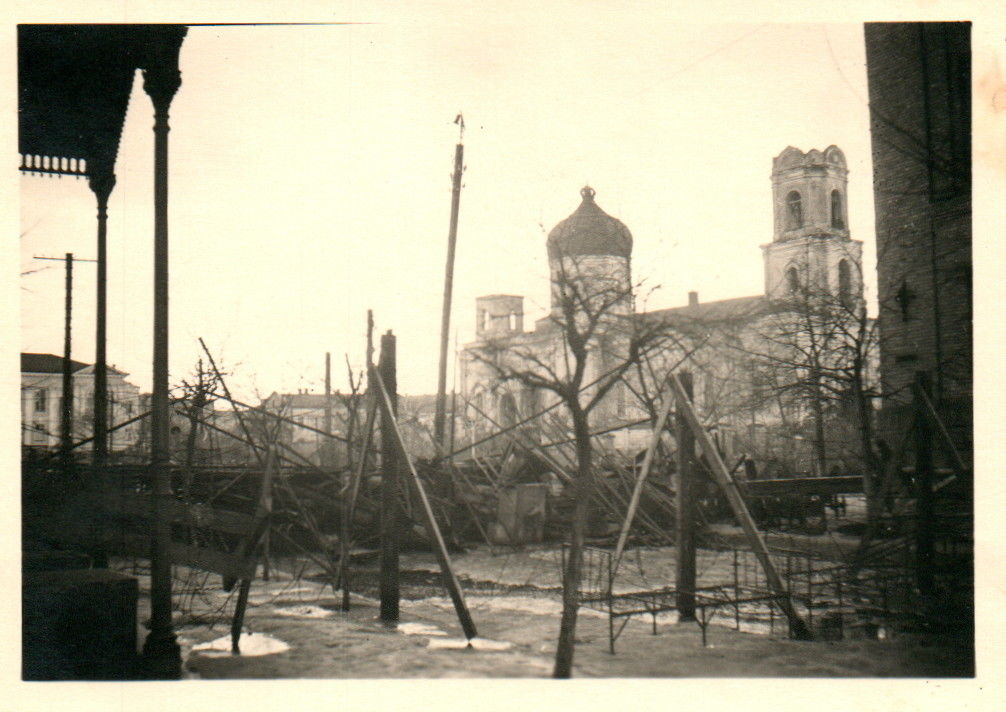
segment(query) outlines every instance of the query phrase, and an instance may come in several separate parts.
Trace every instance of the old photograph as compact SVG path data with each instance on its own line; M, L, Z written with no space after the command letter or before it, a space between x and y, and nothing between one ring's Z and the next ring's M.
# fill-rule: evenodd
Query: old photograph
M513 4L506 13L443 5L376 14L336 12L295 22L20 23L16 25L20 340L21 680L28 681L446 678L972 678L976 675L972 239L972 21L679 22L672 13L620 10L599 3Z

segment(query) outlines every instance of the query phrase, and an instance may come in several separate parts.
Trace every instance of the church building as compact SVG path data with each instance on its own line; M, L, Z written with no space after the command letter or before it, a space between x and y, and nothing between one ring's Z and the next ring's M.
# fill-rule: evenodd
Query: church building
M572 368L564 322L585 317L568 311L572 296L599 320L592 333L583 381L584 400L612 374L618 377L591 415L590 427L609 448L631 453L645 446L657 407L668 395L664 378L671 369L691 372L696 406L728 455L745 454L790 470L845 469L856 458L855 434L834 427L835 415L849 406L845 391L855 379L859 397L869 397L872 380L872 320L866 319L862 275L862 242L849 237L847 206L847 164L841 149L833 145L823 151L787 148L772 161L774 228L771 242L763 245L764 292L758 295L702 303L692 291L685 306L646 312L635 312L631 266L633 236L626 225L600 208L593 188L583 187L579 207L550 231L547 240L551 285L551 313L525 328L522 296L498 294L476 298L476 340L466 345L460 357L461 391L467 405L461 435L474 443L480 436L534 415L559 398L536 383L567 379ZM633 337L644 345L637 363L625 369Z

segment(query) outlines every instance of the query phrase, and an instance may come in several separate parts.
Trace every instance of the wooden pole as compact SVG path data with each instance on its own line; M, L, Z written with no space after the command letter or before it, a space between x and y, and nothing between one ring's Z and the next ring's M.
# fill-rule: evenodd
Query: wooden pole
M732 509L765 573L767 581L774 594L778 597L778 604L789 620L791 635L798 639L807 640L811 639L811 633L794 608L787 592L769 556L767 548L749 512L741 494L708 434L702 425L681 382L676 374L672 374L671 381L680 410L685 419L711 468L711 473L723 491Z
M461 184L463 168L463 144L460 139L456 145L454 167L452 179L452 200L443 298L437 395L434 425L434 439L438 454L443 455L447 450L445 440L446 398L446 379L447 355L452 297L453 276ZM456 121L460 121L462 136L464 128L463 121L459 115Z
M177 679L181 673L181 657L172 622L171 573L170 549L171 531L169 508L172 496L170 463L168 338L169 334L168 311L168 158L169 106L181 82L176 49L173 63L159 64L144 70L144 89L150 95L155 111L154 135L155 143L154 172L154 324L151 433L151 467L154 481L152 494L154 517L151 563L151 628L144 645L144 656L147 660L149 677L160 679Z
M696 558L695 525L696 510L695 501L695 438L688 425L682 402L679 400L676 416L677 455L676 542L677 550L676 573L676 602L680 621L695 620ZM693 394L691 373L681 372L679 378L685 396L690 403Z
M325 357L325 390L324 419L323 426L326 434L321 453L321 464L323 468L332 467L332 442L331 438L332 428L331 382L331 373L330 352L326 352Z
M478 635L476 629L466 605L460 585L453 571L448 552L420 478L409 455L394 413L395 403L390 394L394 392L385 387L382 374L377 374L376 382L380 390L382 413L390 425L402 457L412 478L412 482L419 496L425 518L427 536L434 545L434 549L438 559L445 585L451 598L466 638L470 640ZM382 430L382 441L386 435ZM383 336L382 338L382 357L383 355Z
M916 583L921 593L928 594L933 591L934 581L934 561L935 557L933 531L935 512L933 490L933 430L924 405L931 387L928 373L920 371L915 374L914 391L914 435L915 455L914 480L916 499Z
M350 610L350 570L349 566L351 553L352 525L357 497L373 439L373 432L376 419L377 401L370 397L360 454L351 480L343 491L342 512L342 519L340 531L340 561L336 578L342 587L342 610L346 611Z
M62 368L62 402L60 424L60 449L62 462L65 470L70 466L72 439L73 403L72 364L71 357L72 311L73 253L65 253L65 313L64 336L64 350Z
M631 495L627 513L618 539L613 557L612 574L616 574L640 499L644 483L651 469L666 422L674 399L668 393L665 397L663 407L658 416L653 432Z
M399 618L399 530L401 522L400 484L398 450L395 443L394 423L397 407L396 338L390 331L381 337L380 360L374 380L386 385L387 407L382 408L381 429L381 548L380 571L380 618L386 622L397 622Z
M337 578L342 588L342 610L346 611L350 610L350 575L349 560L351 552L352 521L354 516L356 499L368 458L373 439L373 432L376 418L377 406L372 387L371 372L373 368L373 311L367 310L367 329L365 359L368 382L367 394L368 408L363 440L354 476L343 493L342 520L340 533L340 560ZM347 444L347 451L351 452L353 445L351 439Z
M265 458L265 468L256 506L255 520L251 530L239 548L243 559L254 553L261 540L264 572L263 579L268 581L268 573L269 519L272 511L272 480L278 465L278 455L274 441L269 444ZM231 631L232 654L240 654L240 642L251 583L255 573L256 564L248 577L241 579L238 598L232 622Z

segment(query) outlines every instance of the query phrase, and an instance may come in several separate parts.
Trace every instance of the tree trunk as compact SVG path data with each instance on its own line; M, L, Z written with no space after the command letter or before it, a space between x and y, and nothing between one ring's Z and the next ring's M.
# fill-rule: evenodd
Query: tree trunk
M873 427L871 407L863 391L861 377L857 371L853 385L860 440L863 461L866 469L864 475L864 491L867 508L867 525L871 527L879 514L881 503L878 498L878 489L879 479L882 475L883 466L876 454L873 445Z
M582 412L577 404L572 410L578 465L575 485L575 501L569 548L563 578L563 607L553 677L566 679L571 676L575 639L575 632L579 602L579 589L582 576L583 550L590 500L593 491L592 448L587 414Z
M812 406L815 432L814 437L816 476L823 476L827 475L827 457L825 437L825 429L823 405L823 397L819 374L814 374Z

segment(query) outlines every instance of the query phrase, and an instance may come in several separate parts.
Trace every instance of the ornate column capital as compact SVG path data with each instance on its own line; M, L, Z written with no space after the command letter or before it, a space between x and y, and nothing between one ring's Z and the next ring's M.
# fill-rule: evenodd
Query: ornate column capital
M156 66L152 68L143 70L144 84L144 89L151 98L157 115L166 115L175 94L181 85L181 74L177 67Z
M179 70L179 58L180 48L188 29L183 26L148 26L152 34L149 41L145 46L141 64L143 68L144 89L151 98L157 115L166 115L171 102L181 83L181 74Z
M88 178L89 187L95 195L100 209L106 208L111 193L116 183L116 175L110 170L99 170L89 175Z

